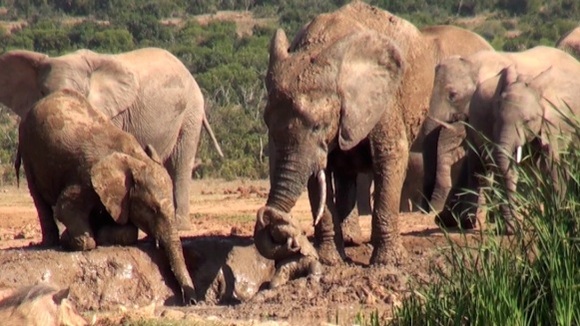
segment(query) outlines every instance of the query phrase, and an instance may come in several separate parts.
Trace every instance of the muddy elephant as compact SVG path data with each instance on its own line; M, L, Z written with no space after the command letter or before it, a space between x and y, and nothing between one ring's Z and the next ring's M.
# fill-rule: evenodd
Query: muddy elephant
M180 229L189 227L189 186L202 126L208 131L220 155L221 151L205 116L203 96L195 80L181 61L165 50L154 48L145 48L129 52L113 55L96 53L88 50L81 50L59 57L50 57L41 53L17 50L8 52L0 56L0 102L8 107L22 118L37 100L49 94L62 89L73 89L84 95L93 106L105 114L119 128L134 135L142 146L151 145L160 156L173 181L174 197Z
M565 51L576 57L576 58L580 60L580 26L573 29L567 33L562 36L556 43L556 47Z
M513 66L506 67L494 78L485 82L476 89L474 100L482 94L493 93L491 110L475 102L470 105L469 112L473 129L468 131L469 140L474 146L468 152L469 179L467 185L471 193L478 193L481 181L475 176L485 174L486 170L492 171L505 186L508 203L500 206L501 217L504 223L499 230L506 234L512 234L514 230L514 218L511 207L516 189L517 175L512 165L522 163L522 147L528 145L534 158L527 161L538 162L543 174L551 178L556 191L564 192L561 187L565 185L556 169L559 161L559 153L566 148L573 135L573 126L568 122L575 121L580 112L580 61L574 66L569 66L564 70L553 66L536 76L520 75ZM460 204L458 210L471 219L475 218L477 198L473 196L467 196L466 200ZM486 146L485 137L492 142L491 150L485 151ZM486 158L489 166L483 166L481 157ZM483 153L491 153L491 157L486 157Z
M574 58L562 51L551 47L539 46L525 51L512 53L508 52L481 51L470 56L458 56L449 58L438 64L435 70L435 77L428 115L422 130L427 142L439 138L442 129L452 129L459 124L465 123L469 117L469 106L475 102L491 111L493 92L482 94L476 100L472 98L477 86L487 81L497 80L498 73L503 69L513 65L518 73L535 76L544 71L552 65L562 67L578 64ZM436 182L432 197L441 192L445 193L450 192L450 195L440 195L439 199L447 197L447 202L436 219L442 226L452 227L457 226L457 221L451 217L449 206L457 202L459 194L468 177L465 164L459 169L465 173L465 177L458 177L462 185L455 184L450 191L447 187ZM468 149L464 131L457 134L464 139L459 139L455 142L462 148L457 148L458 153L466 153ZM475 227L473 218L461 219L461 226L468 229ZM428 151L433 147L424 146L424 158L432 157L433 153ZM444 174L438 171L437 176ZM447 150L453 153L453 148ZM438 170L442 168L438 166Z
M352 2L332 13L319 15L290 43L282 30L276 31L270 46L270 58L266 81L268 99L264 115L270 138L275 144L277 160L272 174L272 186L265 206L258 211L258 221L279 221L266 226L257 222L254 234L256 238L265 236L258 232L270 232L270 241L256 241L257 248L262 252L301 253L305 248L292 235L300 232L288 232L287 227L292 224L290 212L306 186L312 207L319 258L326 263L332 264L345 259L342 235L334 201L329 199L327 191L332 185L326 174L341 163L332 157L346 157L361 164L361 171L372 171L375 186L371 241L373 245L371 264L398 265L407 254L400 241L398 223L399 203L411 146L416 139L427 110L433 81L434 68L442 54L433 39L424 35L412 24L387 12L361 2ZM272 243L276 244L280 249L267 248Z
M194 303L196 299L192 281L186 268L180 239L175 226L175 211L171 180L159 157L150 145L143 149L135 137L114 126L107 116L94 108L83 94L68 89L54 92L37 102L19 125L19 146L16 164L17 176L21 161L24 166L29 189L39 216L44 244L58 242L59 234L55 219L61 222L66 228L61 237L61 242L65 248L76 251L94 249L100 238L93 233L90 218L95 210L104 210L123 229L138 228L157 240L164 250L182 291L183 298L187 304Z

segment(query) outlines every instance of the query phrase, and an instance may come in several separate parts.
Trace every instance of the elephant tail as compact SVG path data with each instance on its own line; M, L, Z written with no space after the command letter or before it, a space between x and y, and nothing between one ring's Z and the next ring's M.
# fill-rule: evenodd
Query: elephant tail
M222 156L223 159L224 155L218 142L213 132L206 115L204 112L203 121L203 125L211 138L215 148L220 156L221 158Z
M18 146L16 155L14 163L15 172L16 176L17 186L19 189L20 177L21 158L21 153L20 146Z

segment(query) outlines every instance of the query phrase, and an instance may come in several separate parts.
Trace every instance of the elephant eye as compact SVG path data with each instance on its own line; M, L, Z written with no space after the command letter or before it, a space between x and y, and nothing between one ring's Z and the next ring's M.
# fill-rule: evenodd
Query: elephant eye
M320 123L316 123L313 127L314 128L312 128L314 132L318 132L322 129L322 125Z
M458 93L457 92L452 90L453 91L449 91L448 96L449 101L454 102L456 101Z

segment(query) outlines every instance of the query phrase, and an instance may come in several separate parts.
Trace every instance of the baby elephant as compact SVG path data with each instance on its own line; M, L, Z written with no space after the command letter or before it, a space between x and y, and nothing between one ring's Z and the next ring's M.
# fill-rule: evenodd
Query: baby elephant
M37 102L19 126L19 148L16 163L17 175L21 160L24 165L28 186L39 216L44 245L58 245L58 229L54 217L63 223L66 229L61 240L64 246L72 250L91 250L97 245L90 220L100 216L111 218L122 228L134 225L156 239L163 247L180 286L187 304L195 302L195 293L192 281L186 268L180 239L174 226L175 210L170 177L149 145L145 151L133 136L116 127L101 113L93 108L80 93L70 90L63 90L51 94Z
M33 326L58 326L62 325L77 326L84 326L89 324L86 321L76 310L69 300L67 299L69 290L58 290L48 285L40 284L16 289L10 289L0 290L0 316L1 324L7 326L18 326L22 325Z

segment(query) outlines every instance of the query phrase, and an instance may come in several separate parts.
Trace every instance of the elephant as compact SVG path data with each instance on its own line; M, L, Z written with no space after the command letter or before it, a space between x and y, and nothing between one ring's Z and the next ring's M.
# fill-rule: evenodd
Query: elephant
M207 120L204 108L204 98L196 82L186 67L168 51L156 48L145 48L129 52L113 55L96 53L88 50L80 50L58 57L50 57L41 53L20 50L8 51L0 57L0 101L23 119L33 103L39 99L61 89L73 89L84 95L93 106L105 114L119 128L134 135L143 147L148 144L154 148L160 156L172 179L175 205L177 210L178 227L186 230L189 226L189 186L202 126L207 130L219 154L224 156Z
M500 71L512 64L518 73L533 76L537 75L551 66L563 67L576 65L577 61L566 52L550 47L538 46L521 52L507 52L481 51L469 56L454 56L444 60L436 66L433 88L430 100L428 116L423 125L422 132L426 143L439 138L442 129L459 130L452 125L464 124L469 121L469 106L475 103L472 98L477 87L484 83L493 83ZM447 202L442 207L438 207L436 221L440 225L446 227L454 227L458 226L448 207L457 202L461 187L465 186L469 176L465 162L460 167L458 181L451 189L436 182L432 197L447 198ZM477 97L477 104L491 111L493 91ZM469 147L465 139L466 132L458 131L459 138L456 142L461 148L456 148L458 154L467 153ZM462 218L460 225L467 230L475 227L474 218ZM423 153L424 159L432 161L433 154L431 146L423 146ZM446 174L440 171L443 167L437 166L437 176ZM455 150L447 148L448 153ZM495 89L494 85L490 85L490 89Z
M411 145L416 139L426 114L433 81L434 68L441 56L438 44L407 21L363 2L352 2L331 13L319 15L304 28L290 44L283 30L276 30L270 45L270 57L266 80L268 98L264 113L264 120L276 152L276 161L273 167L271 187L265 206L258 211L258 220L274 222L265 226L257 224L254 233L255 239L269 237L269 241L256 240L255 244L260 252L283 252L282 257L273 257L278 261L286 259L285 255L300 255L301 249L294 239L277 239L278 228L287 227L287 223L277 224L276 219L267 216L282 215L281 221L291 219L290 213L303 189L307 188L313 214L317 252L321 261L328 264L339 263L345 259L342 234L336 208L340 200L333 201L328 194L333 176L327 177L328 172L334 173L345 159L357 164L348 167L353 173L372 171L375 184L371 240L373 247L370 264L400 265L407 255L401 242L398 225L399 204ZM271 245L287 248L293 243L292 250L271 250ZM300 232L284 232L291 235Z
M556 47L569 53L575 57L580 60L580 26L573 29L567 33L562 36L556 43Z
M475 102L470 105L469 116L473 117L472 124L473 129L467 132L473 146L468 153L469 178L468 185L469 193L476 193L481 182L475 175L484 173L486 169L493 171L505 187L508 204L502 204L499 210L504 223L498 229L502 234L514 234L514 218L511 207L516 189L517 175L512 165L512 154L515 165L522 162L522 146L529 145L544 174L550 178L555 190L563 194L565 185L556 169L560 160L559 153L568 145L574 134L573 128L570 124L580 113L580 61L575 65L567 66L565 70L554 66L535 76L518 74L514 66L505 67L495 78L480 85L474 95L474 99L483 94L493 93L491 110ZM460 211L467 214L467 218L474 219L475 199L472 195L466 199ZM484 156L485 138L489 139L493 145L491 149L491 157ZM480 157L487 158L488 167L483 165Z
M99 244L92 228L90 218L94 211L106 210L109 216L122 228L139 228L159 242L168 258L172 270L181 288L185 304L195 303L196 299L194 287L185 264L181 243L175 224L175 211L171 180L158 155L149 144L144 150L135 137L115 126L106 115L94 108L84 95L74 90L64 89L47 95L33 106L19 125L19 142L17 158L15 164L17 175L21 164L23 164L30 193L38 213L44 242L58 241L59 233L55 218L67 228L61 236L61 244L67 249L77 251L92 250Z

